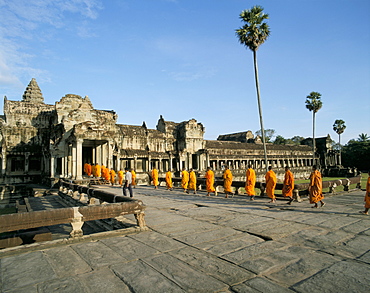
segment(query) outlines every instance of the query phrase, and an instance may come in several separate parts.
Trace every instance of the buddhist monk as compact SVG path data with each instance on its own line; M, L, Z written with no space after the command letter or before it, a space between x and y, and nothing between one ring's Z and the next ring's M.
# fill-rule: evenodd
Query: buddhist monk
M110 181L113 186L115 183L116 172L112 169L110 172Z
M189 178L188 191L193 190L193 193L196 194L196 190L197 188L196 186L197 180L195 171L192 169L191 168L189 174Z
M132 180L132 187L135 188L136 188L136 173L133 168L132 170L131 168Z
M323 202L324 197L322 191L322 178L321 174L317 169L316 165L315 164L312 168L313 171L310 176L309 197L311 205L313 202L314 206L311 208L318 208L318 204L316 203L320 202L322 208L325 204L325 202Z
M233 178L232 173L228 167L229 166L225 166L225 169L223 175L224 182L224 186L225 198L228 198L228 195L233 195L233 193L231 187Z
M215 196L217 196L217 193L214 187L214 182L215 178L214 177L214 173L209 166L208 168L207 166L207 171L205 175L206 180L206 184L207 196L210 196L210 193L215 193Z
M289 198L288 204L291 205L291 204L293 200L294 179L293 173L290 171L290 167L286 165L285 169L284 182L283 181L282 195Z
M182 178L181 185L184 190L184 192L188 193L187 188L188 190L189 177L189 173L185 170L187 169L183 168L181 174Z
M255 194L255 189L256 177L254 169L253 170L252 165L248 165L248 168L246 172L246 182L245 189L248 196L250 196L250 200L254 200Z
M369 175L366 186L366 191L364 200L365 202L365 210L360 212L361 213L367 215L368 215L368 212L370 208L370 172L369 170L368 175Z
M93 177L96 177L96 166L93 162L92 167L92 173Z
M152 171L151 175L152 177L153 184L155 187L155 189L158 189L159 179L158 175L158 171L155 167Z
M96 164L96 176L97 178L101 177L101 166L98 164Z
M274 194L277 178L275 172L273 171L271 166L268 167L269 171L265 174L266 186L266 192L269 198L271 198L270 202L268 203L274 203L276 202L276 198Z
M125 173L121 170L119 171L118 172L119 185L122 186L123 182L124 174Z
M105 168L104 173L104 178L106 181L110 181L110 169L109 168Z
M173 189L172 177L172 173L170 169L166 172L165 183L166 181L166 186L167 190L168 190L172 191Z
M84 171L88 177L90 177L92 173L92 168L91 164L87 163L85 163L84 166Z

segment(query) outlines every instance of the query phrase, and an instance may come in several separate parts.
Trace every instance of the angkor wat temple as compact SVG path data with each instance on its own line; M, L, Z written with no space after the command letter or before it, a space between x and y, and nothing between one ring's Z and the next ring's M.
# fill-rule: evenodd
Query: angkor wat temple
M219 136L217 140L204 140L205 127L194 119L178 123L166 121L161 115L155 129L148 129L145 123L139 126L117 124L117 115L114 111L98 110L94 108L89 98L71 94L66 95L53 105L45 104L43 96L36 80L32 79L25 91L21 101L11 101L4 97L4 115L0 117L0 152L2 183L15 183L39 181L46 178L69 178L77 180L83 178L83 166L85 162L101 164L117 170L127 167L136 169L140 183L140 177L144 182L149 171L155 166L162 173L171 168L175 173L183 168L194 168L201 174L209 165L215 170L216 176L220 176L224 165L228 165L241 180L245 173L246 166L252 163L258 174L263 175L265 170L263 148L259 138L254 136L250 131ZM300 178L307 176L313 164L312 147L308 145L277 145L269 144L267 148L268 154L268 165L272 165L279 173L288 164ZM330 151L330 136L317 140L319 160L322 167L337 165L337 156Z

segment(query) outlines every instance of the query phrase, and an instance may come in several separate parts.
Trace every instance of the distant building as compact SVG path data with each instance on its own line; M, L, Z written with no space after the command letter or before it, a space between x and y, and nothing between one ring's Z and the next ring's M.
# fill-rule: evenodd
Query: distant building
M118 170L128 167L133 168L140 174L148 172L155 166L160 172L164 172L170 168L176 172L184 168L192 168L202 172L209 166L213 167L218 175L222 173L223 165L227 165L242 177L247 164L251 164L263 173L265 168L263 148L258 137L254 137L251 131L231 134L220 135L217 140L204 140L205 127L194 119L178 123L166 121L161 115L155 129L148 129L145 123L139 126L117 124L117 114L113 111L94 109L89 98L71 94L66 95L53 105L45 104L43 96L36 80L32 79L26 89L21 101L11 101L4 97L4 115L0 117L0 158L3 183L37 181L42 179L63 177L77 180L83 178L83 165L87 162L101 165ZM312 165L312 149L309 145L292 146L271 144L267 146L269 164L278 169L288 165L307 173ZM327 156L325 163L334 164ZM326 149L323 156L327 155Z

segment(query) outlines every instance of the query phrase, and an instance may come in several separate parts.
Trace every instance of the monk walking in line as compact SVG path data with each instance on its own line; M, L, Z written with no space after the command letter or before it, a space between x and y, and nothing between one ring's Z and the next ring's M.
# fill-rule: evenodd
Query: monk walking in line
M210 196L210 193L215 193L215 196L217 196L217 193L214 187L214 182L215 178L214 177L214 173L209 166L208 168L207 166L207 171L205 175L206 180L206 184L207 196Z
M250 200L254 200L255 194L255 189L256 177L255 172L251 165L248 165L248 168L246 172L246 182L245 189L248 196L250 196Z
M166 186L167 190L168 190L172 191L173 189L172 177L172 173L170 169L166 172L165 183L166 181Z
M96 164L96 177L99 178L101 177L101 166L98 164Z
M88 177L90 177L92 173L92 168L91 164L87 163L85 163L84 167L84 171Z
M155 167L152 171L151 175L152 177L153 184L155 187L155 189L158 189L159 182L158 171Z
M287 204L291 205L291 204L293 200L294 179L293 173L290 171L290 167L286 165L285 169L285 173L282 191L283 196L289 198L289 200Z
M369 170L368 175L369 175L366 186L366 191L364 200L365 204L365 210L360 212L361 213L367 215L368 215L368 212L370 208L370 172Z
M322 176L320 172L317 169L316 165L312 166L313 171L310 176L309 196L310 202L310 203L315 205L311 208L318 208L318 204L316 203L320 202L322 208L325 204L324 200L323 202L324 197L322 191Z
M181 183L182 187L184 190L184 192L188 193L187 188L188 190L189 177L189 173L185 170L187 169L183 168L181 173L182 179Z
M233 193L231 187L233 178L232 173L228 167L229 166L225 166L225 170L223 174L224 184L225 199L226 198L228 198L228 195L233 195Z
M269 198L271 199L269 203L274 203L276 202L276 198L274 194L277 178L275 172L273 171L271 166L270 165L268 169L269 171L265 174L266 186L266 192Z
M119 185L122 186L123 184L124 172L122 170L118 171L118 173Z
M132 175L132 187L135 188L136 188L136 183L137 185L136 180L136 171L135 173L134 169L130 169L132 170L130 171Z
M114 170L112 170L114 169L110 170L110 181L113 187L114 183L115 185L115 180L116 174Z
M188 190L193 190L193 193L196 194L196 188L197 190L196 186L197 180L195 171L192 169L190 169L189 175L189 179Z

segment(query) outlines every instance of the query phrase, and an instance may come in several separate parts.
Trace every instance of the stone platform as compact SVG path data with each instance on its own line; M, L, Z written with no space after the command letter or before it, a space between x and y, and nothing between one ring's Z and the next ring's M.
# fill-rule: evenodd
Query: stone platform
M342 193L326 198L326 207L315 209L306 201L288 206L284 200L278 200L277 204L268 204L266 198L258 198L253 202L243 196L225 199L222 194L217 197L206 197L204 192L197 195L187 195L179 190L171 191L140 186L134 190L135 196L147 205L146 216L148 231L125 235L118 230L87 236L75 242L57 240L46 243L38 243L0 251L1 264L1 292L171 292L366 292L370 292L370 217L358 213L363 207L364 192L360 190ZM121 188L102 186L111 192L121 195ZM135 223L133 215L128 215L126 220Z

